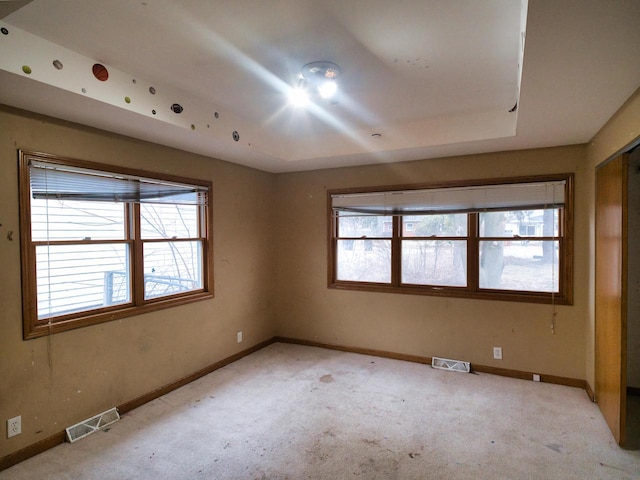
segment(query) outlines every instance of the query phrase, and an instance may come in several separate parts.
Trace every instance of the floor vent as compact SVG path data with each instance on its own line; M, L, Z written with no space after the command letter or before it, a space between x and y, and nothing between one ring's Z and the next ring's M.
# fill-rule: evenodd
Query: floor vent
M87 419L67 428L66 431L67 440L72 443L112 424L120 419L117 409L114 407L104 412Z
M454 360L436 357L432 357L432 367L434 368L453 371L459 372L470 373L470 363L464 361Z

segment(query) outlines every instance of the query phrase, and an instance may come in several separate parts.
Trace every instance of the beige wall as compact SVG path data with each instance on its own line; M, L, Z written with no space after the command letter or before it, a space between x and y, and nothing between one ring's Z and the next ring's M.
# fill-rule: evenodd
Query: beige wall
M588 197L585 145L479 155L392 164L297 173L279 175L277 181L278 235L277 239L279 287L277 309L277 330L280 335L334 344L353 346L426 356L439 356L466 360L478 364L585 379L585 345L588 305ZM327 252L326 189L387 185L479 178L502 177L561 172L576 172L575 251L575 285L573 306L557 306L556 331L554 336L550 328L554 307L550 305L336 290L327 288ZM492 359L492 346L502 346L504 359L500 361Z
M589 289L589 303L586 345L586 380L593 388L595 384L595 313L594 309L595 281L595 170L598 165L618 154L623 152L640 139L640 89L638 89L598 132L589 143L587 147L587 171L588 175L585 187L588 188L587 199L589 210L589 227L588 231L589 247L588 253Z
M270 214L275 176L263 172L135 140L7 109L0 110L0 285L0 457L48 437L85 418L140 396L273 336L272 303L273 220ZM17 148L211 180L213 185L215 299L200 302L54 335L49 339L22 340L20 261L18 226ZM7 440L5 419L22 415L22 434ZM236 331L244 332L244 343L236 343ZM12 230L13 242L6 237Z
M47 437L84 418L137 397L275 335L418 355L460 358L479 364L584 379L594 386L593 283L594 167L640 137L640 94L638 90L588 145L467 156L393 164L274 175L144 142L0 107L0 286L0 457ZM216 299L201 302L28 341L22 341L18 223L17 148L212 180L214 187L214 250ZM574 306L556 306L556 335L549 329L554 309L551 305L333 290L327 289L326 189L524 175L563 172L576 172ZM6 440L5 419L22 414L23 435ZM492 360L492 346L503 346L504 361ZM237 345L234 333L244 331L244 343Z

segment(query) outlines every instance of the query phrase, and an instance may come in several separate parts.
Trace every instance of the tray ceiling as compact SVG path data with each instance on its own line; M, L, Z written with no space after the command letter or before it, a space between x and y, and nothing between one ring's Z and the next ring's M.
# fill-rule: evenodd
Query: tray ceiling
M584 1L575 9L571 2L499 0L415 0L395 3L384 0L170 1L37 0L1 3L0 103L273 172L293 171L587 142L640 84L640 3L631 1L610 2ZM308 108L294 108L287 99L305 63L328 60L341 66L338 94L328 102L316 97ZM93 64L105 65L109 78L102 82L92 72Z

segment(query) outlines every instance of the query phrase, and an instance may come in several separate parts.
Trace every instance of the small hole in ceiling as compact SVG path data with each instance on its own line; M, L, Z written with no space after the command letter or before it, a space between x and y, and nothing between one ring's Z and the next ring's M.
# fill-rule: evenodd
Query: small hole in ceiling
M82 93L87 93L87 92L86 88L83 88L81 89Z
M156 111L154 108L152 111L153 116L154 115L156 115Z
M372 132L371 137L378 138L379 138L383 135L380 133L373 133Z
M152 86L149 87L149 92L153 95L155 95L156 91L156 89Z
M211 125L207 124L207 128L210 128L210 126Z
M180 104L174 103L170 108L174 113L179 114L183 111L183 107Z
M7 28L3 27L0 30L4 35L8 35L9 32Z
M220 113L216 112L215 111L214 116L216 119L219 118L219 114Z
M191 124L191 128L192 130L196 130L196 126L193 124Z
M22 67L22 71L27 75L32 73L32 68L27 65L23 65Z
M63 67L63 65L61 61L56 59L52 63L54 67L58 70L61 70Z
M240 137L239 133L236 131L235 130L232 134L232 136L235 142L239 141Z
M127 97L124 97L125 104L126 103L128 104L132 102L131 101L130 97L126 96Z
M134 77L134 79L132 79L132 83L135 84L137 83L137 81Z

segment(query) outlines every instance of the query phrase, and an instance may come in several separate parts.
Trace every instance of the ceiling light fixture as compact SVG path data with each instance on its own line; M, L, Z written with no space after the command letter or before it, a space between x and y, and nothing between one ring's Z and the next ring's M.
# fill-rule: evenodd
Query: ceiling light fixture
M309 97L316 94L323 99L327 99L331 98L337 93L338 87L336 80L340 75L341 71L340 67L335 63L323 61L309 63L304 65L298 77L298 83L291 91L289 95L290 102L295 106L304 106L309 103Z
M302 107L306 106L309 102L309 98L306 89L299 86L297 86L290 91L289 96L289 100L292 105L296 107Z

